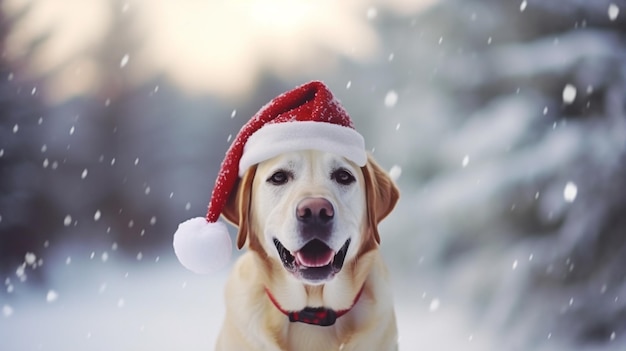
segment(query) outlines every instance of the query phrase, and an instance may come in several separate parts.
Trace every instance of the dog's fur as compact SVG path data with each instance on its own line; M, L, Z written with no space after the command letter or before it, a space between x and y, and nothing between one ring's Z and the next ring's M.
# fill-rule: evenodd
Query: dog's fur
M360 167L339 156L318 151L308 150L286 153L251 167L239 181L237 188L230 197L223 214L231 222L239 227L236 245L240 248L247 244L249 250L238 259L226 285L226 317L217 341L217 351L272 350L324 351L333 350L397 350L397 333L388 273L378 249L380 241L377 225L393 208L399 197L398 190L386 173L369 156L366 166ZM350 240L343 267L338 273L313 278L293 273L285 268L273 240L277 239L292 253L299 250L306 243L296 217L298 204L305 198L323 198L332 204L334 213L332 228L324 241L333 252L340 251L346 240ZM284 310L297 311L309 307L323 307L339 310L352 308L348 313L338 319L334 325L325 327L290 321L271 301L265 290L269 290ZM337 170L346 171L355 178L348 184L342 184L337 178L346 174L336 175ZM273 182L275 172L284 172L277 178L281 183ZM356 304L352 305L362 288L362 292Z

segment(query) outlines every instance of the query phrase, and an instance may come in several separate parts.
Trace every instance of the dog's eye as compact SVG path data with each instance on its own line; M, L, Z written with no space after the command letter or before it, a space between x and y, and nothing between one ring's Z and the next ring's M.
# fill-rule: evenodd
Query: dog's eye
M356 180L354 176L348 171L344 169L336 169L331 175L331 179L335 180L338 183L342 185L348 185L352 183Z
M285 171L279 170L272 174L266 181L274 185L282 185L288 182L290 175L289 173Z

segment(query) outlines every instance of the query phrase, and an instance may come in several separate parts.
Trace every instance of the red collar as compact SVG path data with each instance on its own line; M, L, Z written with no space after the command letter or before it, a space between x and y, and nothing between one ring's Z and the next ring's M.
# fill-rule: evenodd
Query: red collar
M298 311L288 311L282 308L271 293L267 287L265 289L267 295L276 308L285 315L289 317L290 322L301 322L321 326L330 326L335 323L336 319L344 315L350 311L358 301L363 291L363 286L356 296L351 306L347 309L336 311L335 310L322 307L306 307L302 310Z

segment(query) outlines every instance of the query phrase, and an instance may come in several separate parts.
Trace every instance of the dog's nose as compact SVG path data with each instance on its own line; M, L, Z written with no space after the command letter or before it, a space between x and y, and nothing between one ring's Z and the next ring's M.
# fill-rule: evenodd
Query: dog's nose
M331 203L327 199L316 197L308 197L299 202L296 209L296 214L299 221L305 224L314 224L312 223L327 224L334 218L334 209Z

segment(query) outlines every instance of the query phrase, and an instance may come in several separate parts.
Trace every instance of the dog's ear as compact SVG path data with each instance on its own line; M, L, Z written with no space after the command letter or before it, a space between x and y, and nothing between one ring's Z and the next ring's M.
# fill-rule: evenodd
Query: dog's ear
M380 236L378 232L377 226L392 210L395 206L399 198L399 190L389 176L374 160L369 154L368 160L366 165L362 169L365 181L366 199L368 222L370 228L373 232L376 242L380 244Z
M242 248L246 242L249 229L249 210L252 193L251 189L256 170L256 164L248 169L242 178L237 180L237 182L234 187L235 191L231 191L228 199L222 211L222 214L229 222L238 227L237 244L238 249Z

